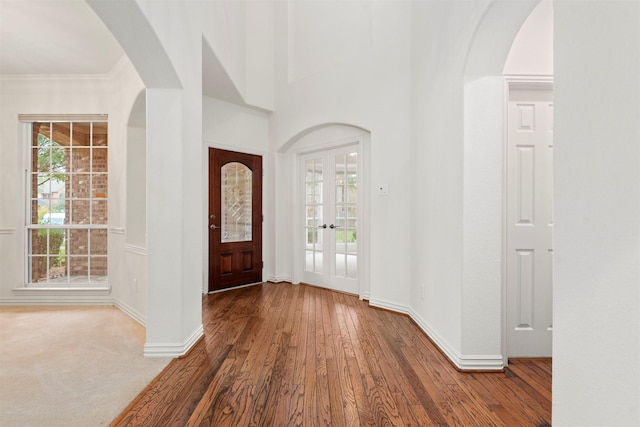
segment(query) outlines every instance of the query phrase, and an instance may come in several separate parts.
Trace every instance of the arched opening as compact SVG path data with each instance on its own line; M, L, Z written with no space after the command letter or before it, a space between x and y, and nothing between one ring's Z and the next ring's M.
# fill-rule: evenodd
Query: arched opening
M184 88L181 79L194 81L195 76L200 77L200 67L188 67L194 74L178 75L168 51L160 38L163 27L152 24L149 9L143 10L135 0L112 2L86 0L123 48L146 88L146 139L151 142L146 146L146 247L146 268L144 272L148 287L144 301L146 305L146 330L145 357L174 357L183 355L202 335L202 326L200 298L202 293L201 276L203 258L198 255L202 250L202 244L199 214L202 201L199 193L200 177L199 152L193 148L201 144L201 123L198 115L184 115L183 110L190 108L187 104L201 105L201 91L197 84ZM176 268L174 259L180 259L189 267ZM184 191L187 186L192 191Z
M277 205L279 210L277 226L285 237L276 243L278 258L289 261L279 265L281 273L294 283L305 282L351 293L365 299L369 299L369 194L366 190L369 186L370 132L362 128L344 124L322 124L303 130L287 141L277 153L276 183L281 200Z
M151 25L138 5L134 0L127 0L115 2L106 2L98 0L85 0L100 18L111 32L126 53L147 88L181 88L180 81L168 55ZM125 15L127 19L121 19Z
M553 218L553 7L551 0L543 0L532 11L516 36L505 63L503 116L504 120L504 184L503 188L504 212L503 270L506 341L506 357L551 357L553 322L552 312Z
M468 302L463 309L463 341L473 344L476 336L500 337L503 366L507 364L506 293L505 231L506 157L504 138L506 127L505 115L506 97L503 70L508 69L521 71L528 66L521 61L508 61L509 55L521 29L527 28L526 21L538 5L539 0L520 2L493 2L488 8L476 31L465 65L464 96L464 252L481 256L465 257L463 268L463 300ZM478 331L479 319L483 319L484 325L492 324L492 332ZM516 43L516 49L520 49L523 43Z

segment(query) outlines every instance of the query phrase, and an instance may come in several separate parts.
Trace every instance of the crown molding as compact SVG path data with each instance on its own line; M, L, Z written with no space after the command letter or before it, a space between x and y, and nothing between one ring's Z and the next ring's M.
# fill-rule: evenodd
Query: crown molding
M97 74L0 74L0 80L5 81L22 81L26 82L45 81L95 81L104 82L112 80L125 71L129 62L128 58L125 53L121 57L108 72Z

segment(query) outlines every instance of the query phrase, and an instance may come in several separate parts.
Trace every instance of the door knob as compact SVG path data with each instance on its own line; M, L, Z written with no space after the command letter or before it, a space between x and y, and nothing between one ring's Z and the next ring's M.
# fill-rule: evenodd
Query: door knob
M211 224L210 227L211 230L215 230L221 228L213 224Z
M317 227L320 228L326 229L327 227L327 225L325 224L321 225Z
M332 224L329 226L331 229L335 229L340 228L340 226Z

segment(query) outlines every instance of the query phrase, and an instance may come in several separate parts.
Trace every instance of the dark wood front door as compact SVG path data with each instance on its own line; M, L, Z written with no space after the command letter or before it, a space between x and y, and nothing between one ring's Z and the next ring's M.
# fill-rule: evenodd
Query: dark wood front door
M213 291L262 281L262 156L209 148L209 291Z

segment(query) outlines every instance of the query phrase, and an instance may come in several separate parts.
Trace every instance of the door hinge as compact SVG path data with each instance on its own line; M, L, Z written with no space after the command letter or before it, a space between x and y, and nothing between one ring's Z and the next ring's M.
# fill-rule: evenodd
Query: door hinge
M262 268L264 268L264 261L262 261L261 264Z

